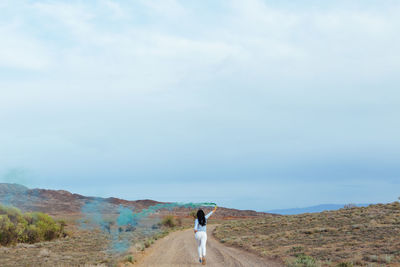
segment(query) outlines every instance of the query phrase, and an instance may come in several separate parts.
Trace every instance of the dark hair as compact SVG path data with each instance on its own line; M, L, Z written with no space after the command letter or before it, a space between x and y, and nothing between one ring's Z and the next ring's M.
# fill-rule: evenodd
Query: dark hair
M205 226L206 224L206 220L204 212L202 209L199 209L197 213L197 217L198 221L201 226Z

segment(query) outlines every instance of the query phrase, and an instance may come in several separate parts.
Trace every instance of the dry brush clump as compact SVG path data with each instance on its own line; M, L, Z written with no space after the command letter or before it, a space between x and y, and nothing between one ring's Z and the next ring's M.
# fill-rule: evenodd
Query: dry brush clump
M170 215L168 215L163 218L162 217L161 224L162 225L166 227L172 228L176 226L177 226L177 221L174 216Z
M113 254L108 253L108 249L109 241L106 235L100 231L79 230L74 226L67 225L67 229L69 234L66 238L60 238L49 241L31 244L21 243L14 246L4 247L0 247L0 267L39 266L47 267L92 266L112 266L117 260Z
M19 209L12 207L8 207L0 205L0 245L6 246L18 243L34 243L42 241L48 241L59 237L66 236L64 229L65 225L64 221L56 221L48 215L40 212L22 213Z
M371 205L367 207L350 207L336 211L286 216L274 216L257 219L232 221L224 223L215 230L214 234L220 241L230 245L240 247L266 257L278 257L286 261L289 266L311 266L311 258L315 259L315 266L336 266L340 263L340 266L400 266L400 203L396 202L388 204Z

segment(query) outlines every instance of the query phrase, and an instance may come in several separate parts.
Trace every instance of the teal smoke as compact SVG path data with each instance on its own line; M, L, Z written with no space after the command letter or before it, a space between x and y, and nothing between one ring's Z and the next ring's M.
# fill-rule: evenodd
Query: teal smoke
M211 207L216 206L216 204L211 202L195 203L171 203L159 204L151 206L138 212L134 212L134 209L121 205L116 207L103 199L98 199L91 201L82 206L81 211L84 216L81 220L81 228L88 229L99 228L107 234L109 235L111 243L110 244L110 248L113 253L122 253L128 250L133 244L132 242L135 231L140 231L145 235L149 235L159 230L156 226L155 228L140 223L145 219L149 218L149 216L162 210L171 210L175 208L188 208ZM109 215L106 219L105 214L115 214L118 216L110 219ZM140 230L138 230L137 226L141 226Z

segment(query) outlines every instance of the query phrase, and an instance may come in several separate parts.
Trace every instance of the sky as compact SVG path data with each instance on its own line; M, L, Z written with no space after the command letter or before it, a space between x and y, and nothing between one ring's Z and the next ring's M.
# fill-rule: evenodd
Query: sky
M387 0L331 1L204 0L200 1L189 0L71 1L0 0L0 182L20 183L33 188L62 189L85 195L123 198L131 200L148 198L163 201L193 202L208 201L232 208L263 210L308 206L324 203L374 203L395 201L400 194L400 90L400 16L400 2Z

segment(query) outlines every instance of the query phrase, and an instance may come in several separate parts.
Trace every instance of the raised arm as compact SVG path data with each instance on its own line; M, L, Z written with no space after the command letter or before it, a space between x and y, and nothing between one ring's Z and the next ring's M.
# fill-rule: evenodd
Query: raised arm
M216 211L217 207L218 206L215 206L213 211L209 212L205 217L207 219Z

